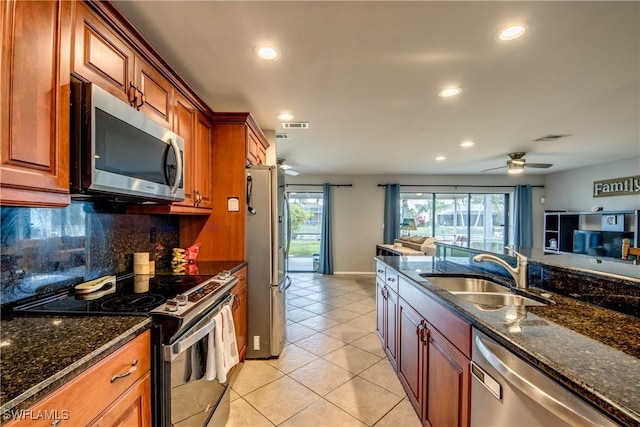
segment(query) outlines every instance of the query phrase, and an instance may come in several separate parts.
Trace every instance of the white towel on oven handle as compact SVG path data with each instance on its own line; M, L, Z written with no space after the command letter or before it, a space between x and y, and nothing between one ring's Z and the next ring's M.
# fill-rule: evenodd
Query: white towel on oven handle
M229 305L225 305L218 314L214 317L215 327L213 333L215 340L215 350L214 357L209 356L207 362L207 374L209 374L210 368L210 361L215 363L215 370L217 379L221 383L226 382L228 373L231 368L239 362L239 356L238 352L232 313ZM207 375L208 380L211 375Z
M208 343L205 380L212 380L217 379L221 384L227 381L227 374L232 367L239 362L239 358L235 333L235 328L232 313L229 305L225 305L213 319L215 326L207 338Z

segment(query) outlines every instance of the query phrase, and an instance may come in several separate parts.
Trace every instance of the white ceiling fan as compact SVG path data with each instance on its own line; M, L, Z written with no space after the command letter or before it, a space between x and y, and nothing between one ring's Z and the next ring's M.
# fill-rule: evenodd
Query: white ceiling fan
M506 166L502 166L483 170L482 172L484 172L505 168L507 168L509 174L515 174L523 172L525 168L548 168L554 165L553 164L547 163L526 163L526 159L522 158L527 154L524 152L515 152L513 153L509 153L508 155L510 159L506 161Z
M299 172L293 169L292 170L292 166L286 163L286 159L279 158L278 157L277 162L278 167L279 167L285 171L285 174L292 176L296 176L299 175Z

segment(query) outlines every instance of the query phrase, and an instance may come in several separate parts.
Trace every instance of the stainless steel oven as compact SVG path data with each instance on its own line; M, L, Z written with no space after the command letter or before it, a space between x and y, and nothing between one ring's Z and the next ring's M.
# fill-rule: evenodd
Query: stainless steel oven
M164 378L167 382L163 388L166 395L163 400L171 403L164 408L164 420L170 420L170 426L183 427L221 426L225 424L229 414L228 380L222 383L215 379L207 379L206 372L211 361L210 348L209 344L215 329L214 319L225 305L231 305L234 300L234 295L229 295L225 299L215 306L197 322L182 332L173 343L162 345Z
M14 313L66 314L71 315L150 316L153 321L151 330L152 412L152 426L157 427L197 427L223 425L229 411L228 381L209 380L193 374L197 367L196 356L200 355L214 329L213 319L225 305L231 304L234 298L230 292L239 280L226 271L216 275L127 275L114 280L103 280L89 292L79 292L81 285L23 303L13 308ZM191 374L187 380L186 374L189 369Z

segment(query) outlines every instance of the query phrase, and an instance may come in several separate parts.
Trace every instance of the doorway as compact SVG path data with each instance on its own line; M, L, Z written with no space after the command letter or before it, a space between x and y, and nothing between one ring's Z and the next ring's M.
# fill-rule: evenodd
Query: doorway
M288 258L288 271L293 272L316 272L318 268L321 242L321 230L323 214L323 192L299 192L288 192L291 227L291 236Z

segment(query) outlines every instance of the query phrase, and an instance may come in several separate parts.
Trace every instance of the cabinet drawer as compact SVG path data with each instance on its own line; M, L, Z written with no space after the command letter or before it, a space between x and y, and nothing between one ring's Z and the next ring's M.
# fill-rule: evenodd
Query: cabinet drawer
M378 262L377 264L376 262L376 274L379 279L384 282L385 278L385 266L382 264Z
M427 295L413 284L401 278L399 285L399 295L403 299L419 313L467 357L471 358L471 325L443 306Z
M398 272L392 269L387 267L386 269L385 267L385 282L387 286L388 287L395 292L398 293L398 290L399 276Z
M35 404L30 410L34 417L24 417L6 425L6 427L40 427L51 427L53 419L49 417L42 419L32 419L38 414L52 414L61 419L59 427L86 425L93 420L130 387L150 371L150 332L146 331L142 334L59 389ZM131 374L112 380L115 376L124 374L131 370L134 359L138 362Z

